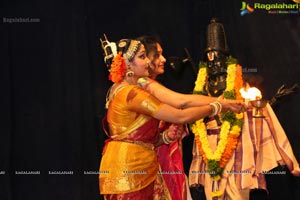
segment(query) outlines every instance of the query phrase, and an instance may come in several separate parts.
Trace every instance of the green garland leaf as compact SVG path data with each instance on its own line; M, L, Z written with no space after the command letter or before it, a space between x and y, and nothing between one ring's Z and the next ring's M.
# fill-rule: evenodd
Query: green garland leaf
M220 176L222 176L223 170L223 168L218 167L220 166L220 162L215 160L208 160L208 166L209 172L211 177Z
M200 61L199 66L199 68L206 68L207 66L207 62Z
M236 125L240 127L241 129L243 125L243 119L238 119L232 124L235 125Z
M228 111L224 113L221 113L221 117L222 121L227 121L229 122L231 126L235 123L236 120L235 113L231 111Z
M224 91L224 98L227 99L236 99L235 90L232 90L228 91Z
M228 65L232 64L236 64L237 63L237 59L231 56L229 56L226 61L227 66Z

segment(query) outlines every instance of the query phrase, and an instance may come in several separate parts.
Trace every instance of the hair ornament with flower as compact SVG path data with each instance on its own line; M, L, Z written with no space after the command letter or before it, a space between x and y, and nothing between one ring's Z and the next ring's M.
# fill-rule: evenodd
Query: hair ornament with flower
M106 36L105 34L105 40L100 39L103 50L105 55L104 60L109 70L110 74L109 73L109 78L112 82L117 83L121 81L124 77L126 73L128 62L131 62L136 54L141 44L141 42L136 40L126 39L122 39L118 42L117 43L109 42Z
M117 48L116 43L112 42L110 42L105 34L104 33L104 38L106 39L102 40L100 37L100 42L103 50L104 52L104 61L107 67L109 72L110 72L109 76L109 80L110 80L115 83L116 83L122 80L126 72L126 66L124 60L124 59L122 56L122 52L117 53Z
M122 52L119 52L114 58L112 62L110 70L109 79L110 80L115 83L117 83L121 81L124 77L126 73L126 66L125 61L122 55Z
M118 51L117 46L115 42L110 42L105 34L104 33L104 38L106 39L102 40L100 37L100 41L102 48L104 52L104 61L110 73L108 79L115 83L116 83L121 81L125 75L126 71L126 65L124 60L122 51L116 52ZM122 47L122 43L121 45L120 42L118 46ZM123 46L126 46L126 42L125 45Z

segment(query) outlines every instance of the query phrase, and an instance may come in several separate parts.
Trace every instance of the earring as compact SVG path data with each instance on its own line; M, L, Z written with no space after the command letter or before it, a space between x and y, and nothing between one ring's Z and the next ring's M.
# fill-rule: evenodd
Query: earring
M133 71L128 71L127 73L126 71L126 76L131 77L135 74L134 73Z

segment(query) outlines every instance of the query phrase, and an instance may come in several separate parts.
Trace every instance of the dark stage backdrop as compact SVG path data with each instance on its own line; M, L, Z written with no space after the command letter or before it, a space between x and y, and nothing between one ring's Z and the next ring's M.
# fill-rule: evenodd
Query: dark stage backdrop
M253 78L252 83L261 89L265 98L269 100L283 83L289 86L300 82L300 23L299 14L269 14L265 11L256 10L252 13L240 16L242 1L193 0L137 1L92 1L77 0L64 2L55 0L27 1L15 1L2 0L0 4L0 56L1 117L0 160L0 200L93 200L100 199L97 173L105 137L101 127L101 120L104 114L105 94L111 83L107 79L108 72L104 66L99 39L105 32L112 41L124 38L132 38L146 34L160 34L166 57L185 57L184 48L188 49L195 63L202 59L205 46L205 32L210 19L215 16L222 21L226 30L230 52L246 70L245 74ZM274 108L291 143L296 156L299 160L300 142L300 131L298 115L300 111L300 97L299 92L286 98ZM193 88L196 75L192 67L187 65L173 69L166 65L166 74L161 79L163 83L173 90L189 94ZM287 175L268 176L271 199L300 199L299 190L299 179ZM193 137L184 138L184 164L187 172L191 159L191 149ZM254 1L248 1L252 6ZM293 1L286 0L286 4Z

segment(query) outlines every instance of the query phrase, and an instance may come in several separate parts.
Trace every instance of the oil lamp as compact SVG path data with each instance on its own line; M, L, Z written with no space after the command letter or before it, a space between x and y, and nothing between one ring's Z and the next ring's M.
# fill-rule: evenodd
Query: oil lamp
M269 101L262 99L262 96L260 90L254 87L248 87L246 88L242 88L241 87L240 92L242 96L245 100L245 102L248 106L249 101L254 108L255 108L253 111L253 117L256 118L262 118L266 117L263 114L263 109Z

